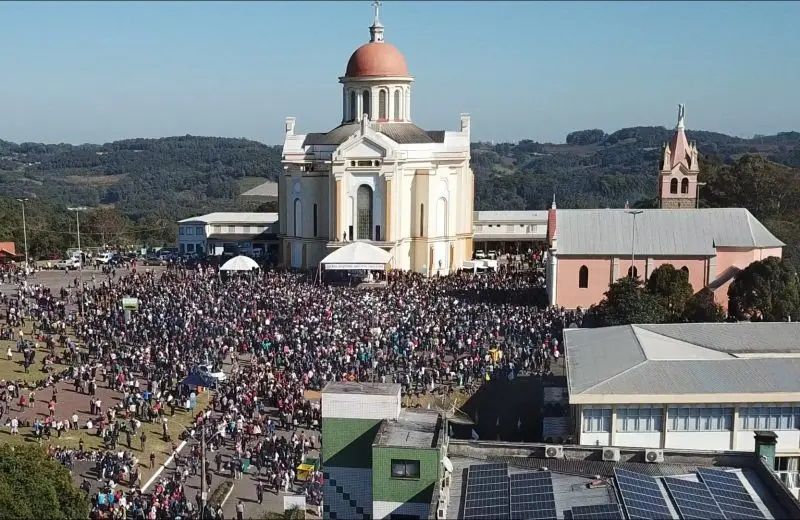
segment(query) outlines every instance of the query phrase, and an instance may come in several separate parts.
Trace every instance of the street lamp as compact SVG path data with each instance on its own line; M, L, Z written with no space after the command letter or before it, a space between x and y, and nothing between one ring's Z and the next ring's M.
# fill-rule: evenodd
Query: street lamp
M28 248L26 227L25 208L25 202L29 200L28 198L17 198L16 200L20 202L22 206L23 231L24 237L25 262L26 270L29 266Z
M632 240L631 259L630 278L635 278L635 269L634 265L635 255L635 249L636 227L635 229L636 216L644 212L642 210L629 210L625 212L633 217L632 224Z
M70 211L74 211L76 215L77 235L78 252L80 256L79 259L79 276L81 285L80 306L80 312L83 317L84 312L83 305L83 292L84 286L82 274L82 268L84 259L84 255L81 248L80 239L80 234L79 213L88 209L82 206L77 207L68 207L67 209Z

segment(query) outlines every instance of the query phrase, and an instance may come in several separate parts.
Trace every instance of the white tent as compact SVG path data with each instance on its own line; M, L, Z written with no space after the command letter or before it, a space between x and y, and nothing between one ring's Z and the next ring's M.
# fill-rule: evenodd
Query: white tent
M324 258L320 263L325 270L385 270L387 265L392 261L392 255L388 252L367 242L353 242L336 250Z
M260 268L258 265L253 259L243 255L239 255L225 262L220 269L222 271L249 271Z

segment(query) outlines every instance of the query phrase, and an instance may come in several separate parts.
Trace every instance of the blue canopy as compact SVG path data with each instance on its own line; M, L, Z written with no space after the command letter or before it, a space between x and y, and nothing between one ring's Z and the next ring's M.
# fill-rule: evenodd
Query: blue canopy
M200 386L210 388L216 387L216 379L210 376L199 371L189 374L182 382L182 384L190 386Z

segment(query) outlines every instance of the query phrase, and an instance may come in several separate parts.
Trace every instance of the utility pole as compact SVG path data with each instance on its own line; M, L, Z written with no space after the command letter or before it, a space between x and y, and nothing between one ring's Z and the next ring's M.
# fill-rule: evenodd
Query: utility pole
M201 429L201 482L200 486L201 496L201 503L200 520L205 519L205 512L207 505L206 475L206 424L204 420Z
M77 235L78 253L79 251L79 277L81 286L80 299L79 303L81 316L84 316L84 306L83 302L84 296L83 294L84 290L84 285L82 275L82 270L84 259L84 255L81 248L80 237L80 232L79 215L80 211L84 211L88 208L80 206L81 207L68 207L68 211L74 211L76 215Z
M632 229L632 240L631 261L630 278L635 278L635 263L634 265L635 257L635 247L636 229L635 224L636 220L636 216L644 212L641 210L634 210L632 211L626 211L626 213L633 216Z
M26 227L25 206L25 202L29 200L28 198L19 198L15 200L20 202L22 206L23 231L24 236L24 240L25 260L26 270L29 266L28 248Z

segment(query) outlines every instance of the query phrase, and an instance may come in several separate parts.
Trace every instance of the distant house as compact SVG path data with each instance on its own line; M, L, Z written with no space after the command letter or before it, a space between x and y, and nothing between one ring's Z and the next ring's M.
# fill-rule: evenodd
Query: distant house
M180 253L195 253L213 256L220 255L224 252L254 256L277 256L278 249L277 230L278 213L246 212L216 212L205 215L189 218L179 221L178 236L178 245Z
M8 262L16 260L17 256L14 242L0 242L0 263Z

